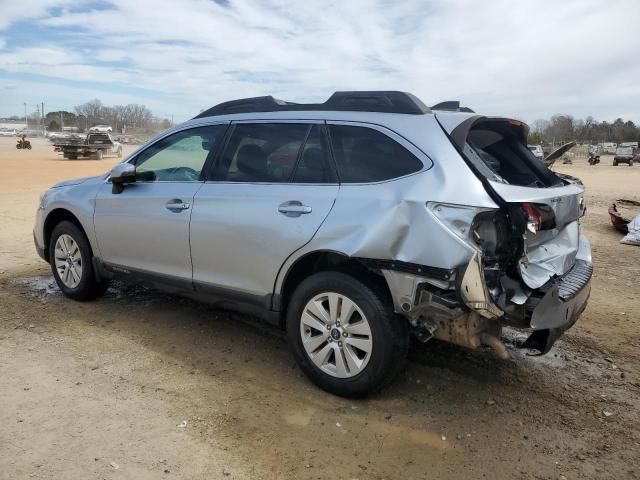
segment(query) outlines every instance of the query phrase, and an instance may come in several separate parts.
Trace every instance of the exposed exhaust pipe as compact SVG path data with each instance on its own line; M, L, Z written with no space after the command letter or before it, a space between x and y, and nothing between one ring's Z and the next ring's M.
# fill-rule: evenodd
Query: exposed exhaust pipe
M480 336L480 340L483 344L491 347L499 358L506 360L510 358L510 355L505 345L499 338L492 335L488 333L482 333Z
M499 358L507 360L510 356L504 343L500 340L501 326L496 322L480 316L477 312L469 312L445 322L440 322L439 328L434 333L434 338L436 338L468 348L475 349L482 345L490 346Z

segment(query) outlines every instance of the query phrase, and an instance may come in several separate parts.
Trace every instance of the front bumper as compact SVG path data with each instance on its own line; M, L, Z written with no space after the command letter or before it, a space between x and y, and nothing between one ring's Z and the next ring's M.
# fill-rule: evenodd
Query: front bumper
M44 239L44 211L41 207L36 212L34 228L33 229L33 236L35 248L38 254L43 260L48 261L47 256L46 247Z
M45 250L44 247L39 245L36 236L35 232L33 232L33 237L35 248L37 253L43 260L48 261L48 260L45 254Z

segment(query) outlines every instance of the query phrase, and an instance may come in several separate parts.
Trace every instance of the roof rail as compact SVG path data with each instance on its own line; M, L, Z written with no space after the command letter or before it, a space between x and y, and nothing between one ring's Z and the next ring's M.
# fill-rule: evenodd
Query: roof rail
M202 112L194 118L199 118L236 113L270 112L281 111L356 111L409 114L420 114L429 113L430 109L420 100L410 93L397 91L345 91L334 93L325 103L309 104L301 104L283 101L270 96L255 97L230 101L219 104Z
M431 107L431 110L446 111L450 111L471 113L475 113L475 111L467 107L461 107L459 101L444 101L446 102L441 102Z

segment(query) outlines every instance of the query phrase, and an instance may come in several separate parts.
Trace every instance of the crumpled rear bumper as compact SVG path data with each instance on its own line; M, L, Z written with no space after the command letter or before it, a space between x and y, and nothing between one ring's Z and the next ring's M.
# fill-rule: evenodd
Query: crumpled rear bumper
M587 261L577 260L573 268L565 275L557 280L553 286L547 291L534 310L531 319L531 328L535 330L558 328L574 322L586 306L590 293L593 268Z
M586 238L581 237L579 253L574 265L568 273L548 283L543 297L539 299L533 308L530 320L530 326L533 332L522 347L539 350L542 354L547 353L557 339L576 322L586 307L591 290L591 281L593 273L593 267L590 247Z

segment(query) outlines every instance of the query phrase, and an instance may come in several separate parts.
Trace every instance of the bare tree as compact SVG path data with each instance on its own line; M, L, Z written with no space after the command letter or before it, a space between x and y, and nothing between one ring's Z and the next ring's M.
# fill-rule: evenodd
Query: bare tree
M134 104L110 106L104 106L100 100L96 99L75 107L75 110L78 115L80 121L85 123L81 126L86 129L96 124L102 123L111 125L115 131L122 131L125 129L138 129L148 131L155 130L153 115L151 111L144 105Z

